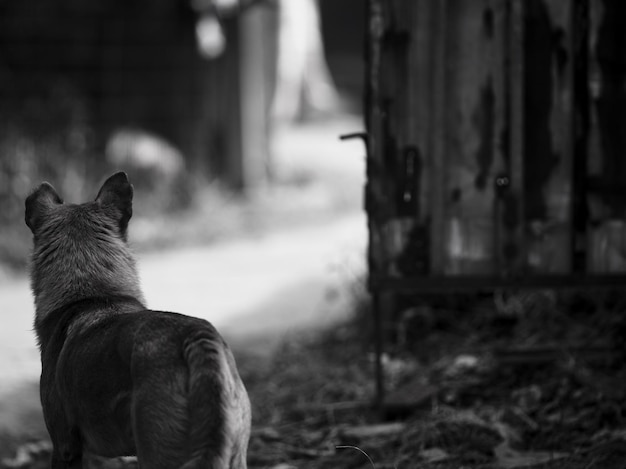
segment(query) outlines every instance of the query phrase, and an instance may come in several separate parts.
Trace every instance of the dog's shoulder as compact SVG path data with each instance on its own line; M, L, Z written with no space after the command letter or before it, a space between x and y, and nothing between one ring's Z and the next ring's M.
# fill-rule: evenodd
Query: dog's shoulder
M75 301L58 308L41 319L35 319L35 328L39 341L39 345L43 355L58 355L65 342L70 334L76 334L97 326L104 320L122 313L126 313L145 309L141 303L132 297L121 296L117 297L88 298Z

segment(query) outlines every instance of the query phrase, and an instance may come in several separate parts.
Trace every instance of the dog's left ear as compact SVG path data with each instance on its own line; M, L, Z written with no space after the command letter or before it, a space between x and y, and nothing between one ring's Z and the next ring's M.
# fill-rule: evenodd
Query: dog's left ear
M133 188L129 181L127 174L123 172L118 172L107 179L101 188L96 198L96 202L100 204L103 208L111 209L115 212L113 216L118 223L121 233L125 238L127 230L128 223L132 215L132 208Z
M43 182L29 195L25 201L25 221L33 234L37 231L46 217L54 210L55 206L63 204L63 201L52 185L47 182Z

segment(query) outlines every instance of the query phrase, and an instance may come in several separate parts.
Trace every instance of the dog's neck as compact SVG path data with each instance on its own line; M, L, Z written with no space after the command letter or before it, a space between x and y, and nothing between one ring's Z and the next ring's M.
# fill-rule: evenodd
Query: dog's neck
M138 285L133 285L126 284L110 289L94 287L93 288L85 287L80 289L63 291L61 285L56 286L52 285L48 288L43 290L35 295L35 305L36 321L41 321L54 311L61 309L75 303L82 301L87 301L91 298L103 295L120 296L131 298L135 300L145 307L146 303L142 292Z
M129 252L124 252L124 256L110 253L100 257L92 255L88 258L76 253L70 256L57 252L52 255L64 256L65 262L49 262L43 257L34 252L31 267L31 288L34 295L36 315L36 320L42 320L51 312L71 303L94 297L109 296L122 296L134 298L145 306L145 300L141 288L134 259Z

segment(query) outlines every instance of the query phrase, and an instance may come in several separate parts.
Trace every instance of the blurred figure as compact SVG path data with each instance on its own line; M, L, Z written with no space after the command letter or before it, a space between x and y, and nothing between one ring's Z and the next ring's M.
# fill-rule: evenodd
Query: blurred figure
M226 47L226 39L220 22L217 16L212 14L204 14L196 21L196 37L199 53L207 59L214 59L220 56L224 51Z
M111 134L106 144L105 153L107 164L112 168L123 169L133 174L134 181L138 189L137 198L147 210L161 211L175 210L185 206L190 202L190 194L184 181L185 175L185 161L183 155L174 145L157 135L143 130L130 128L121 128Z
M278 49L276 69L276 87L271 111L272 117L280 121L293 121L321 114L333 113L339 110L340 99L326 62L321 31L319 6L317 0L252 0L245 1L234 0L191 0L192 7L198 14L196 25L196 38L199 51L206 59L213 59L222 55L228 44L221 22L223 18L239 13L257 3L276 3L278 7ZM272 44L266 44L269 49Z
M292 121L305 118L312 115L336 112L340 104L339 96L332 79L325 60L321 30L319 8L317 0L279 0L279 26L277 72L277 83L272 108L272 116L279 121Z
M222 55L226 48L227 42L223 28L220 19L220 15L227 13L231 13L239 7L239 0L191 0L191 7L200 14L196 24L196 41L200 54L207 59L214 59Z

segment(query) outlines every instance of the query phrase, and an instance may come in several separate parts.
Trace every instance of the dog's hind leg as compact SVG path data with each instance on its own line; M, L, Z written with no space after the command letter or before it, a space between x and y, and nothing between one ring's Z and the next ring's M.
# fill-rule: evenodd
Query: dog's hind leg
M154 374L152 378L141 380L141 384L134 389L132 407L133 431L135 439L139 467L143 469L170 469L179 467L186 461L188 450L188 422L189 418L187 403L184 397L184 387L185 373L172 372L168 374L168 370L161 370L160 374Z

